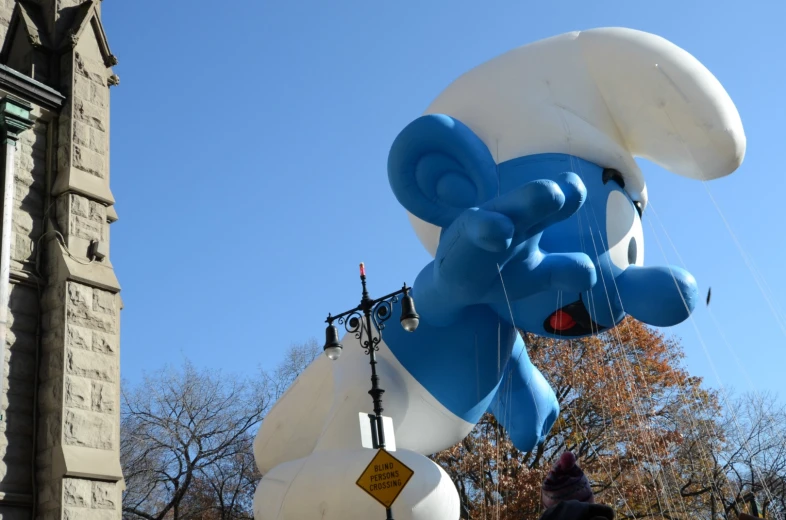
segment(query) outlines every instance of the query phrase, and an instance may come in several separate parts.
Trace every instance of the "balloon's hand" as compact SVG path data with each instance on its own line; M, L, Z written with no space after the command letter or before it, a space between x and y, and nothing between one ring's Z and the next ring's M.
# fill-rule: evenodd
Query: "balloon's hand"
M454 296L468 304L479 303L499 278L499 269L503 267L517 254L535 252L541 231L549 225L568 217L578 210L585 198L586 190L580 178L572 173L566 173L556 182L548 180L539 180L528 183L485 204L481 207L467 210L447 229L443 232L435 259L435 281Z
M564 173L556 181L546 180L532 181L488 202L480 207L466 210L442 233L434 262L422 271L416 283L419 305L424 311L424 315L436 325L444 325L456 319L458 311L471 305L494 302L501 290L500 273L509 264L514 277L513 300L545 290L552 284L566 283L564 273L577 268L584 273L592 262L584 255L543 255L538 246L541 233L547 227L572 215L580 208L586 197L586 187L575 173Z

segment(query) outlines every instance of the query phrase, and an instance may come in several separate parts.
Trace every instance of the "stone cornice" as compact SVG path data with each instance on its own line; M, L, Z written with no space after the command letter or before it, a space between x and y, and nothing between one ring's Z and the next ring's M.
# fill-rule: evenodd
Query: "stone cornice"
M120 461L119 452L114 450L104 450L77 446L59 445L54 447L53 452L52 478L58 479L65 477L78 477L115 482L124 481Z
M54 273L49 279L50 284L57 283L68 280L75 281L88 286L98 288L115 294L120 292L121 288L110 262L88 262L72 258L59 241L53 238L49 243L48 247L55 247L51 258L54 262Z
M52 188L52 194L56 196L69 192L77 193L110 206L116 203L108 185L105 180L74 167L71 167L63 171L59 172Z
M48 109L59 110L62 106L66 97L54 89L4 65L0 65L0 89L10 92L23 99Z
M34 123L30 116L32 105L26 101L10 96L5 96L0 102L0 130L2 130L4 142L6 140L17 141L20 133L32 127Z
M21 270L11 267L10 272L10 283L18 283L35 287L43 287L45 284L45 280L34 274L27 271Z

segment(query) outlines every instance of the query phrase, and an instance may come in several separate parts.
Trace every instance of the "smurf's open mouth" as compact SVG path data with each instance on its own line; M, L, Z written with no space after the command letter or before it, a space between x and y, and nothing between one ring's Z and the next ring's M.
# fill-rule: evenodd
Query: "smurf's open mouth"
M567 337L576 337L594 334L607 330L608 328L595 323L591 318L586 307L583 302L581 295L579 295L579 300L563 307L557 310L546 319L543 325L546 332L550 334Z

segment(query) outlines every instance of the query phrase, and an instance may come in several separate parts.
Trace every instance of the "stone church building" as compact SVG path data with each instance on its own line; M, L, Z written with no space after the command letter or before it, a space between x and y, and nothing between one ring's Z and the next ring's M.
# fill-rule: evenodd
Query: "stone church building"
M101 0L0 0L0 118L2 178L2 210L0 254L0 350L2 362L0 413L0 516L1 520L40 519L96 520L120 519L123 481L119 458L119 313L122 305L109 251L110 226L117 218L109 182L109 88L119 83L111 68L118 62L111 52L101 22Z

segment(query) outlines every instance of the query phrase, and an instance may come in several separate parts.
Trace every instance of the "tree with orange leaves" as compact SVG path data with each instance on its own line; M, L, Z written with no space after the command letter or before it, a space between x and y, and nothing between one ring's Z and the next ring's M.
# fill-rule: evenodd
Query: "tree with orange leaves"
M554 388L561 407L561 414L544 442L533 451L525 453L516 450L494 418L489 413L465 440L448 450L436 454L434 458L452 477L460 493L463 519L489 518L506 519L537 518L542 509L540 490L548 471L563 452L572 451L591 482L597 500L614 506L619 518L694 518L697 513L707 511L708 492L688 494L682 488L691 478L704 484L715 467L712 456L724 441L714 419L721 413L716 394L702 388L700 379L689 375L681 365L683 353L679 343L632 319L627 319L616 328L593 337L560 341L529 335L525 337L531 359ZM682 448L687 436L701 439L702 446L694 445L689 458ZM702 451L701 446L715 449Z

